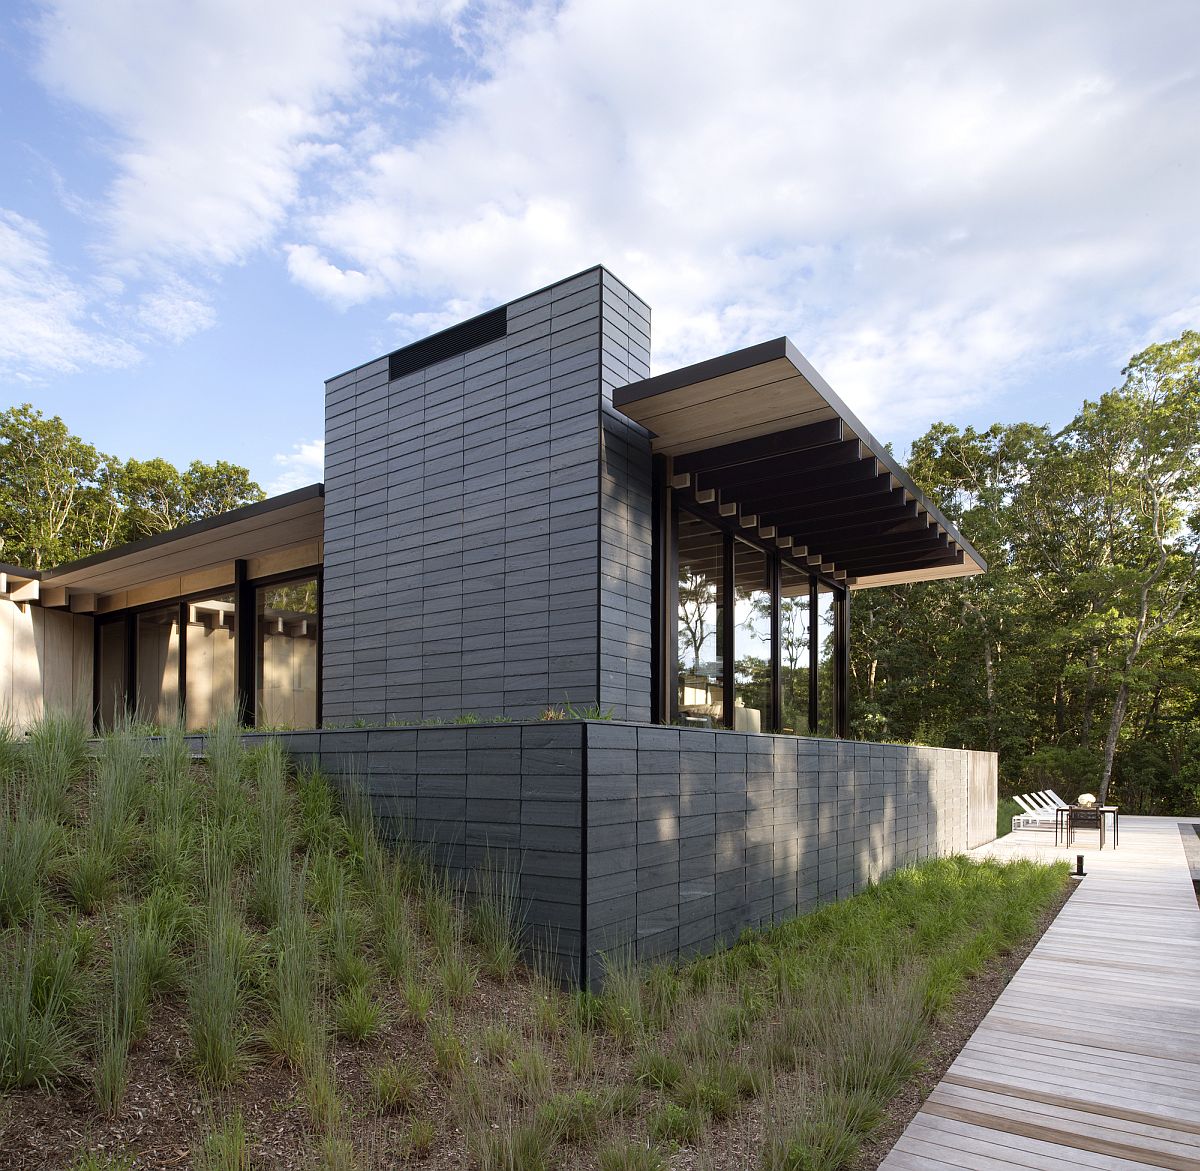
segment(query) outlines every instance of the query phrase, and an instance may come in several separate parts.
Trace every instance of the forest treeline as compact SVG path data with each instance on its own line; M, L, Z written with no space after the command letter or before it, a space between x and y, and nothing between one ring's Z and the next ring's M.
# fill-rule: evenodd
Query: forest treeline
M954 581L859 591L852 596L850 652L852 732L862 738L997 750L1005 789L1054 787L1071 796L1088 789L1118 801L1129 811L1200 814L1200 333L1188 331L1133 357L1121 386L1084 405L1061 432L1026 422L979 430L936 424L911 448L912 477L988 560L987 574ZM40 569L263 498L245 468L221 461L179 469L163 459L117 461L70 433L64 423L24 405L0 413L0 560Z
M28 403L0 412L0 561L38 570L81 558L113 546L146 537L262 499L264 493L245 468L224 461L208 464L195 460L184 471L162 458L118 460L71 433L61 418L45 416Z
M1106 795L1131 813L1200 813L1200 333L1190 331L1133 357L1121 386L1084 405L1062 431L1026 423L962 430L938 423L914 444L908 464L914 479L986 558L989 571L971 579L854 592L851 605L852 728L859 737L992 749L1000 754L1003 788L1018 791L1053 787L1069 798L1085 790Z

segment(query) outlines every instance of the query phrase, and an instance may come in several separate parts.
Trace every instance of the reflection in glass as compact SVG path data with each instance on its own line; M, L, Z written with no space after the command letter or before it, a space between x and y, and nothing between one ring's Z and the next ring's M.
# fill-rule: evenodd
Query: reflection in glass
M756 732L773 730L771 703L771 616L772 606L771 563L764 551L737 540L734 544L735 677L734 726L736 730Z
M179 677L180 659L179 606L174 605L137 614L136 643L137 717L161 728L179 719Z
M817 732L819 736L833 737L837 735L836 713L837 654L835 629L836 621L835 595L832 587L818 579L816 622L818 637L818 721Z
M235 599L231 592L187 604L185 675L185 723L188 730L199 730L211 727L219 713L233 710L236 704Z
M276 728L312 728L316 726L317 702L318 591L316 578L257 589L256 706L257 726Z
M811 612L810 597L810 574L784 561L781 566L780 639L780 682L781 731L803 735L811 734L809 715L809 649Z
M679 723L695 726L723 727L723 698L725 649L722 644L724 581L724 537L719 530L681 510L679 514L678 573L678 643L677 690Z
M126 619L122 618L117 620L104 622L99 625L99 639L98 692L96 698L98 731L115 728L125 714L127 673L126 664Z

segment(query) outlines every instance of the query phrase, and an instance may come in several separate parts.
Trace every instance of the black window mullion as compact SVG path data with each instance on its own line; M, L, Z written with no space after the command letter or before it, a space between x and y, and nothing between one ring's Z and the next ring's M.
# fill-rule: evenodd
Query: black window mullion
M256 602L255 589L248 579L246 561L238 559L235 563L235 654L236 704L239 723L247 727L255 725L255 676Z
M189 605L181 600L178 607L179 653L177 694L178 698L179 715L186 729L187 641Z
M735 617L734 606L734 543L732 535L727 532L723 534L723 555L722 608L721 621L722 635L723 725L727 728L734 728L735 679L734 674Z
M849 590L845 589L837 592L837 674L836 687L838 708L837 717L837 733L839 737L845 738L849 736L849 607L850 603Z
M815 735L818 728L818 690L819 644L820 627L819 622L817 578L810 574L809 611L809 733Z
M778 732L782 727L782 654L781 641L782 621L781 612L782 562L778 555L769 558L771 599L770 672L771 715L769 731Z

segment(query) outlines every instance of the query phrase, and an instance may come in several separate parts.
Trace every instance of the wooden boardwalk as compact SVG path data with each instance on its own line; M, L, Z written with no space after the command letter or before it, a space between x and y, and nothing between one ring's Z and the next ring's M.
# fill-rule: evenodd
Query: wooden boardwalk
M1177 819L1125 818L1118 850L1096 850L1097 833L1078 833L1071 849L1054 849L1052 833L1025 830L976 851L976 856L1066 858L1085 853L1087 875L881 1165L881 1171L1023 1168L1076 1171L1080 1168L1160 1168L1200 1171L1200 913Z

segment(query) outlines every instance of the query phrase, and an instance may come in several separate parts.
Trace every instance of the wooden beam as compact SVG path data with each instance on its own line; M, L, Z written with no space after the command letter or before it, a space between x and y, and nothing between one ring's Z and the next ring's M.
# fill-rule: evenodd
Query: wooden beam
M96 609L96 594L92 592L72 592L70 598L70 609L72 613L89 614L94 613Z
M854 439L819 448L808 454L778 456L698 474L696 480L699 488L715 488L737 494L739 490L754 485L765 485L769 488L792 477L805 476L810 479L823 470L861 464L869 466L871 475L875 475L875 459L868 454L860 441Z
M760 508L759 510L782 530L790 531L802 529L805 524L821 524L835 519L849 523L886 516L903 507L902 490L889 493L860 496L803 507L797 507L784 510Z
M702 504L710 504L714 502L717 496L715 489L699 490L695 494L696 502Z
M674 468L681 472L706 472L767 458L806 451L843 441L845 427L839 417L754 438L737 441L674 457Z
M690 488L692 481L692 476L686 474L677 474L672 476L671 483L672 488L679 490Z
M863 477L856 474L851 480L840 476L834 481L827 477L821 481L805 485L801 493L773 490L769 495L761 493L754 493L755 506L760 512L769 513L799 509L814 509L819 505L871 497L887 499L890 492L890 476L883 474L872 477Z
M36 580L31 580L11 590L9 594L10 600L17 602L30 602L39 600L40 592L40 582Z

